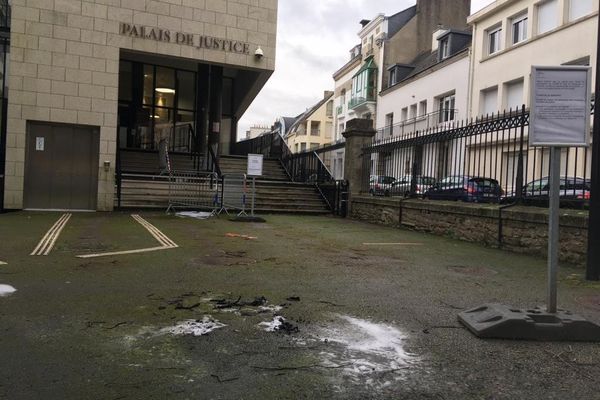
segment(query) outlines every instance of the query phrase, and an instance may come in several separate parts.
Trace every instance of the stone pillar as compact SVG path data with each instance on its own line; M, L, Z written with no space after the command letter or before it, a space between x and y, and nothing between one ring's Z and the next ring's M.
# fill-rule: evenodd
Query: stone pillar
M350 191L348 201L348 211L350 214L352 196L360 194L363 188L364 180L368 178L370 171L370 155L364 156L362 151L363 147L370 145L377 131L373 127L373 121L368 119L352 119L346 125L346 131L342 133L346 141L344 164L344 179L348 181L350 186Z

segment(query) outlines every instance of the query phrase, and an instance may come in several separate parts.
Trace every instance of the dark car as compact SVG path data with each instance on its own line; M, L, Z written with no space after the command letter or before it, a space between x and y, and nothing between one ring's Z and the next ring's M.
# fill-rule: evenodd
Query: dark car
M503 192L498 181L494 179L482 177L458 176L449 176L434 185L425 193L424 198L436 200L460 200L470 202L499 202Z
M560 197L561 205L582 204L586 204L590 201L591 187L591 180L579 177L568 177L562 176L560 179ZM523 187L522 194L525 201L534 205L547 205L549 198L549 177L544 177L528 183ZM513 191L506 197L511 198L515 198L517 193Z
M412 176L404 176L393 183L388 195L395 196L400 196L409 197L411 193L412 181ZM419 197L424 195L436 182L435 178L422 176L417 176L415 182L415 195Z
M389 192L393 184L396 180L396 178L389 176L375 175L370 176L369 189L369 194L373 195L384 196L382 195L388 196L390 192Z

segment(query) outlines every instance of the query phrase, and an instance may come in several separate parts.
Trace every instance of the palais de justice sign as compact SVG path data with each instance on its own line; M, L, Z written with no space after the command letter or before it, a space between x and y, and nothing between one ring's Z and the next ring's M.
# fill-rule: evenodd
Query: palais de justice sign
M202 35L198 35L182 32L173 32L169 30L125 23L120 23L120 34L126 36L164 42L190 46L202 49L208 49L243 54L250 54L250 46L248 43Z

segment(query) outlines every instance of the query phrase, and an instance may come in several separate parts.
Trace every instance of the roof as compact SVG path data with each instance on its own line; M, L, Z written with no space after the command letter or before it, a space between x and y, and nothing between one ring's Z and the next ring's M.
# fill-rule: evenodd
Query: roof
M370 69L377 69L377 66L374 60L374 58L375 57L371 56L370 57L366 59L364 64L363 64L359 70L354 76L355 77L359 75L363 72Z
M416 16L417 12L417 6L415 5L393 15L388 18L388 37L392 37L406 25L412 18Z
M328 101L333 97L334 93L333 92L310 108L305 112L297 117L295 121L286 132L286 136L295 128L301 123L305 121L320 108Z
M414 67L411 73L404 78L394 86L389 87L382 91L382 93L400 86L404 82L439 64L443 64L455 59L460 55L464 55L472 44L468 41L463 47L456 50L456 52L449 57L442 60L438 60L438 51L428 52L423 53L418 56L408 64L395 64L397 65Z

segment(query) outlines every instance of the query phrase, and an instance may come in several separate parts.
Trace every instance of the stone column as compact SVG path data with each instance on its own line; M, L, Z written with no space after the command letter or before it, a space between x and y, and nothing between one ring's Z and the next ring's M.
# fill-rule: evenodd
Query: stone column
M368 178L370 170L370 155L363 155L362 148L372 143L372 140L377 131L373 128L373 121L366 119L352 119L346 125L346 131L342 133L346 141L344 164L344 178L349 182L350 188L348 203L348 213L351 213L351 204L352 196L360 194L363 188L364 180Z

